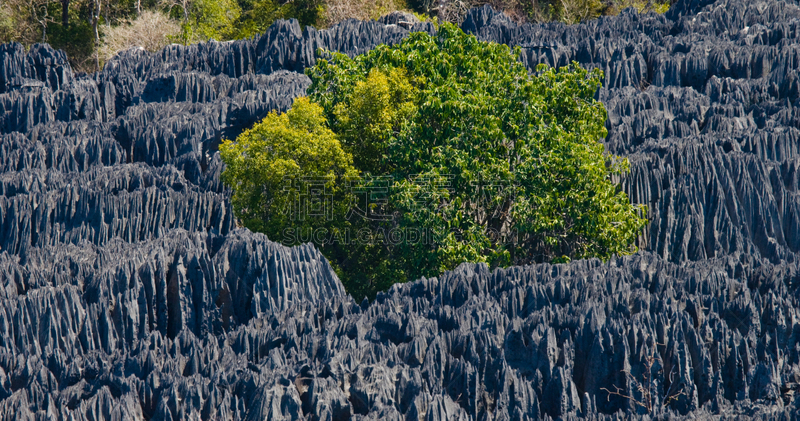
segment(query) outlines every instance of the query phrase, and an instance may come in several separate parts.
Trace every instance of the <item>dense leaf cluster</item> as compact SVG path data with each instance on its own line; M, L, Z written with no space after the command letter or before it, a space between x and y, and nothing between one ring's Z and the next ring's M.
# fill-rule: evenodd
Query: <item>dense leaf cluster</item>
M253 230L273 234L279 233L285 227L296 225L307 227L330 226L328 215L304 214L302 220L294 208L302 193L319 188L331 197L329 203L319 204L330 208L324 210L331 214L344 215L349 201L342 192L347 180L356 178L358 174L352 164L352 157L341 148L336 136L327 126L320 107L305 98L298 98L290 111L280 115L273 111L260 123L240 135L235 142L225 142L220 149L221 155L227 166L221 181L233 187L232 204L243 224Z
M532 76L517 59L520 52L499 44L482 42L445 22L435 36L416 32L395 46L381 46L354 59L334 52L307 71L312 80L308 99L298 99L288 118L298 108L310 114L309 104L319 104L312 114L326 129L303 131L304 142L351 156L353 165L302 162L288 149L281 153L274 142L285 142L269 132L281 128L274 114L235 141L220 146L228 168L223 179L234 187L234 207L247 226L292 243L314 241L339 270L351 294L370 296L395 282L433 275L467 261L500 266L593 257L607 258L636 251L633 242L644 225L644 206L633 206L610 177L628 171L626 160L605 153L600 140L606 136L606 110L594 97L603 77L601 70L586 71L576 64L557 70L540 66ZM330 219L318 218L314 224L274 224L257 216L276 212L267 201L284 194L286 203L300 203L302 199L261 180L286 173L274 163L294 159L293 174L311 179L322 175L338 182L330 191L320 190L319 204L331 203ZM287 228L311 231L324 229L326 233L359 232L359 236L285 236ZM266 149L273 162L262 161Z

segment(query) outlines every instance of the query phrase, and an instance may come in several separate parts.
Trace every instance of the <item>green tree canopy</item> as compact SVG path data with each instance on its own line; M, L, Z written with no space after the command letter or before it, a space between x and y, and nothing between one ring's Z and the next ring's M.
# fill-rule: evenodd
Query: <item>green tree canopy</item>
M395 46L380 46L354 59L334 52L306 72L312 79L308 98L319 104L322 121L337 138L344 152L353 156L354 168L364 177L345 195L334 218L361 230L366 228L375 235L360 237L354 245L319 244L340 271L349 291L370 295L396 282L434 275L468 261L500 266L596 257L603 259L635 251L634 241L645 223L643 206L633 206L611 177L628 171L627 161L604 152L606 110L594 97L603 77L601 70L586 71L575 64L556 70L541 65L533 75L517 59L520 50L482 41L445 22L435 36L416 32ZM352 211L363 207L378 218ZM263 220L244 223L258 229ZM226 180L241 180L240 176L230 176Z
M234 142L225 139L220 146L220 154L227 167L222 175L222 181L233 187L232 204L237 215L245 225L255 231L264 232L277 241L281 240L284 227L299 225L303 227L334 227L339 220L332 221L327 215L347 213L342 207L349 204L345 187L347 178L354 178L358 175L352 164L352 157L341 148L336 135L328 129L320 106L302 97L295 99L292 109L280 115L273 111L258 124L242 133ZM298 206L314 206L314 203L300 203L301 198L313 189L322 189L329 198L329 203L319 203L319 207L336 204L336 209L322 209L320 213L298 213Z
M171 17L181 22L181 28L180 41L185 45L199 41L206 41L210 39L227 40L235 36L238 31L234 24L238 21L242 11L236 0L167 0L166 4Z

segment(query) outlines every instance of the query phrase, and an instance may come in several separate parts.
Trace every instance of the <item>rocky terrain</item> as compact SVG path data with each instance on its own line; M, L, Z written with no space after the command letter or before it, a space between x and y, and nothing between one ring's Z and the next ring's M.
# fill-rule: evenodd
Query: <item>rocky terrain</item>
M127 419L494 420L662 418L666 417L798 420L800 410L800 4L771 0L679 0L666 15L639 15L631 11L579 25L518 25L488 8L472 10L461 27L482 39L521 46L524 63L563 65L573 60L605 70L605 86L598 95L609 111L607 149L630 159L632 172L621 181L634 202L648 204L650 224L638 254L603 263L597 260L492 270L468 263L438 277L396 286L370 303L349 297L324 257L310 245L289 249L238 227L219 179L221 162L215 148L274 109L283 110L310 84L302 69L314 64L317 47L357 54L380 44L398 42L412 30L436 31L431 24L399 25L389 17L380 22L349 21L328 30L302 30L295 21L278 21L264 36L242 41L169 47L158 53L128 50L91 75L73 73L63 53L39 44L26 52L19 44L0 45L0 418L12 420L123 420Z

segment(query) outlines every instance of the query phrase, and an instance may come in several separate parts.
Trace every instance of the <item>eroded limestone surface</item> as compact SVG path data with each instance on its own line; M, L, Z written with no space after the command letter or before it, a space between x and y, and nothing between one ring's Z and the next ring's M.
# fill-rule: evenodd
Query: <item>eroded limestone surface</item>
M521 46L526 65L579 63L605 70L606 81L599 95L609 111L607 149L630 159L633 172L620 181L633 200L649 205L651 223L639 254L602 263L596 260L489 271L485 266L466 264L441 276L396 286L370 304L349 297L326 260L311 245L289 249L237 226L219 178L222 165L216 150L221 138L232 138L273 110L286 110L310 83L301 70L314 63L318 47L353 54L406 37L409 23L348 21L328 30L300 29L295 21L280 21L255 40L168 47L155 54L129 49L93 75L73 73L63 53L39 44L27 52L17 44L0 45L0 404L1 419L215 419L404 420L589 418L610 420L619 409L645 414L631 401L605 392L616 386L642 399L622 370L641 380L649 358L657 357L651 368L654 412L689 417L739 416L768 420L796 420L800 409L800 8L795 1L679 0L666 15L639 15L631 10L581 25L517 25L488 8L472 10L461 27L482 39ZM416 23L409 30L436 31L432 25Z

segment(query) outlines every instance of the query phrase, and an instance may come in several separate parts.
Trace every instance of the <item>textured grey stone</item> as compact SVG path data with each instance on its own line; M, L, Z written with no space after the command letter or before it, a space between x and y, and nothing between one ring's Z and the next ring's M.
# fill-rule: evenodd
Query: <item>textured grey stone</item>
M314 64L318 47L357 55L381 43L397 43L412 30L436 31L432 26L396 14L375 22L348 21L328 30L301 29L296 21L281 21L251 40L168 47L155 54L134 48L120 54L95 75L73 74L64 53L39 44L26 51L16 43L0 47L0 419L128 419L491 420L667 418L724 418L796 420L800 411L800 85L800 9L794 1L679 0L666 15L637 15L633 10L580 25L518 25L487 7L470 11L462 27L485 40L521 46L523 63L563 65L573 60L605 71L604 88L597 94L608 110L607 150L630 158L632 172L619 180L634 202L648 204L650 224L637 255L602 262L593 260L492 270L467 263L441 276L400 285L362 305L347 296L327 261L310 245L290 249L238 227L219 178L223 166L216 151L221 139L234 137L273 110L285 110L310 84L302 69ZM650 356L657 356L650 371L654 413L648 414L630 400L605 392L617 386L637 400L643 397L623 369L642 382Z

